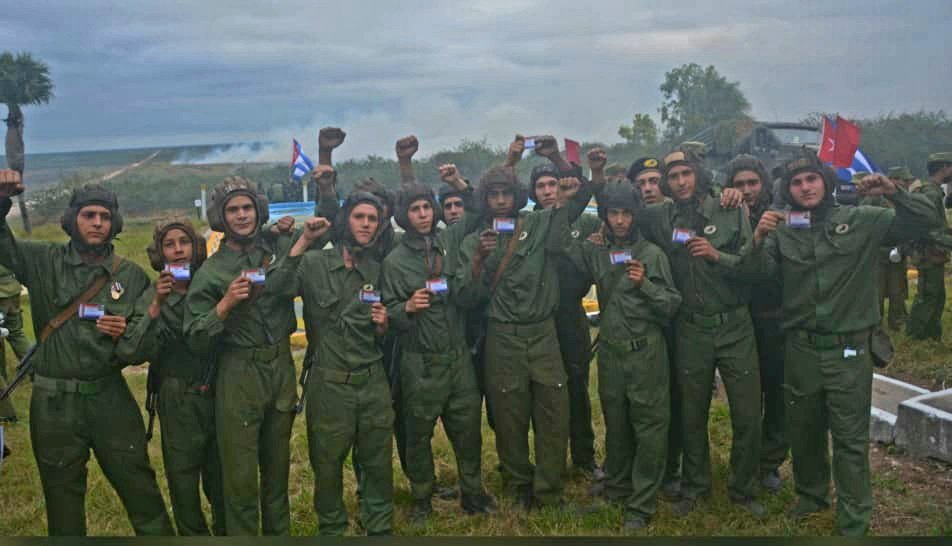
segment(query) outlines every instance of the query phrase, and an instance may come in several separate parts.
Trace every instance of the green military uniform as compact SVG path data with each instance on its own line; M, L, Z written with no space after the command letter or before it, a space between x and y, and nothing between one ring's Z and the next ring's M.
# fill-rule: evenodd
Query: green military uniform
M650 519L655 513L657 492L661 485L666 465L667 437L670 414L668 354L662 328L676 314L681 298L675 287L667 259L658 247L637 236L637 230L632 240L620 241L609 240L606 246L597 246L587 241L577 242L570 247L569 254L579 269L580 276L594 281L598 290L600 313L599 348L599 393L606 425L605 495L623 503L626 518ZM646 275L641 287L635 287L628 278L624 264L611 264L610 253L628 250L632 258L644 264Z
M302 256L288 258L299 262L299 290L304 302L304 318L309 344L315 348L310 354L310 376L307 386L307 424L310 459L315 475L315 505L321 535L342 535L347 528L347 515L343 500L343 463L353 448L355 469L359 466L361 522L369 534L390 534L392 527L393 508L392 435L394 419L389 386L382 362L383 357L371 318L370 304L359 302L359 293L362 289L379 291L380 265L367 254L358 258L352 270L346 267L339 247L309 251Z
M947 250L937 245L930 243L928 239L920 239L914 246L912 261L918 270L917 293L909 313L909 320L906 334L915 339L942 339L942 318L946 297L944 271L949 255ZM924 195L933 205L931 216L941 222L938 229L945 231L947 224L944 205L944 192L937 182L930 180L914 182L909 188L910 193L918 193ZM952 153L930 155L930 161L946 161L952 163Z
M794 513L804 514L829 507L829 485L830 467L827 428L833 437L833 475L838 497L836 527L842 534L863 534L868 530L872 509L868 451L872 376L869 336L880 319L876 308L877 286L871 280L881 246L915 238L937 222L926 199L899 188L890 199L896 208L832 206L832 172L827 175L828 200L811 212L811 228L795 230L783 224L750 254L767 275L783 279L783 326L786 333L785 394L789 440L792 448L794 474L799 503ZM791 173L819 169L816 158L794 160Z
M106 477L118 493L137 535L168 535L174 533L148 457L142 415L120 371L125 365L139 363L123 361L117 353L113 340L97 330L95 321L73 318L68 320L38 347L33 360L34 375L30 411L30 433L45 498L49 533L53 535L86 535L85 503L87 464L91 448ZM117 258L108 245L102 263L88 264L78 252L76 239L65 245L15 240L5 218L11 207L11 199L0 199L0 263L11 270L21 282L29 288L34 331L39 332L66 307L90 287L98 276L111 273ZM123 260L106 285L89 301L104 305L107 314L133 319L135 298L149 285L148 276L130 260ZM74 219L80 207L77 196L95 193L97 205L106 190L86 188L75 191L70 207L64 215ZM113 231L121 223L113 205Z
M461 303L469 307L488 300L487 313L486 374L488 392L494 414L497 450L507 488L514 489L527 506L531 503L550 504L560 501L562 488L561 475L565 462L568 427L568 401L566 379L553 318L559 299L558 273L550 255L560 251L561 241L558 230L551 230L554 221L572 222L581 214L591 195L586 183L565 208L519 213L514 232L498 234L497 248L484 261L475 279L472 265L479 241L479 233L472 233L465 238L460 249L456 276L461 288ZM514 209L519 210L527 198L511 170L495 167L482 178L480 191L483 196L489 187L500 185L517 195ZM493 290L493 280L513 237L517 237L511 257ZM534 433L536 465L529 463L528 435L531 420Z
M880 249L878 254L879 278L879 293L878 298L880 317L887 318L884 301L889 300L888 318L887 322L890 329L896 330L908 320L904 301L908 298L906 257L903 253L903 245L885 246ZM875 197L865 197L860 200L860 205L892 208L891 202L880 196Z
M681 494L691 501L711 493L711 473L708 434L708 420L715 366L718 370L727 390L732 425L731 470L728 491L732 500L743 501L754 497L760 450L760 382L757 352L749 310L750 288L747 281L739 277L735 269L740 251L751 239L751 227L742 209L723 209L716 198L705 195L708 189L698 182L694 198L686 202L667 202L649 206L640 211L638 222L645 237L663 249L670 259L675 280L683 299L675 324L675 364L676 378L682 401L682 441L683 453ZM675 228L693 230L697 236L707 238L719 253L720 261L712 264L700 257L692 257L684 244L672 241ZM694 164L695 175L700 179L702 171Z
M20 303L21 286L12 272L8 269L0 266L0 313L3 313L4 318L2 326L8 330L8 336L3 340L12 347L17 360L21 359L29 349L31 344L24 333ZM0 376L6 378L6 366L4 360L0 359ZM0 352L0 358L6 353Z
M137 315L142 318L128 328L117 349L121 352L127 352L136 359L150 361L150 372L156 375L159 385L157 409L162 429L162 451L175 522L180 536L209 535L209 529L202 508L200 484L212 509L212 532L217 536L225 535L225 512L221 466L215 428L214 391L202 388L210 372L211 357L196 355L187 345L183 331L185 308L185 294L175 291L169 294L157 318L152 319L147 311L155 295L155 286L151 286L139 297Z

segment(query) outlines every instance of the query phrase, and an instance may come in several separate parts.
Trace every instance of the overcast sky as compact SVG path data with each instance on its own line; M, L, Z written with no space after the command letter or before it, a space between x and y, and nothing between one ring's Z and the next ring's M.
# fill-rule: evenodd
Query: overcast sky
M640 111L656 117L664 72L685 63L712 64L730 80L739 81L758 119L794 121L810 111L830 111L857 117L916 110L952 110L952 67L949 42L950 0L842 0L835 2L720 0L702 8L703 1L606 1L514 0L362 2L224 0L8 1L0 12L0 49L27 50L50 65L56 96L52 104L26 109L27 152L270 140L280 143L268 159L286 160L292 134L314 153L317 127L339 124L349 134L340 156L391 155L395 139L411 132L419 136L424 155L471 137L502 145L517 131L614 142L618 125Z

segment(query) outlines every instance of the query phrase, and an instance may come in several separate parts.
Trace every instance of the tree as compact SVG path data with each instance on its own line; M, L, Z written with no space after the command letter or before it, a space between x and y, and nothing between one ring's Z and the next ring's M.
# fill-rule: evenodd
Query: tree
M704 68L692 62L665 73L665 79L660 88L663 98L660 110L661 120L665 127L664 133L667 140L676 142L718 122L747 119L750 108L750 104L740 89L739 82L728 82L712 65Z
M649 147L653 146L657 143L658 133L658 128L654 121L649 115L641 113L636 113L632 121L631 125L621 125L618 130L618 134L629 143L641 147Z
M49 76L49 68L45 63L33 58L30 53L22 52L16 54L5 52L0 55L0 101L6 104L8 111L5 147L7 167L23 174L25 163L25 154L23 138L24 118L21 106L47 104L53 97L53 83ZM30 234L31 227L22 193L17 199L25 231Z

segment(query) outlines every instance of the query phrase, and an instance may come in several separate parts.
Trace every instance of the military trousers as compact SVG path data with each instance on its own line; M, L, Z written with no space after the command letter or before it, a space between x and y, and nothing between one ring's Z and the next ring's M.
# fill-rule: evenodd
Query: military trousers
M174 531L148 457L142 414L123 377L117 371L112 375L93 381L59 380L35 375L30 408L30 434L45 499L49 536L86 536L85 496L87 485L87 464L92 450L106 478L118 494L137 535L173 535Z
M928 265L919 265L918 272L917 293L910 311L909 321L907 327L907 335L915 339L941 339L942 333L942 316L945 304L946 294L944 274L944 264L932 264Z
M592 409L589 391L590 361L564 362L567 379L567 387L569 402L569 450L573 464L579 467L589 467L595 464L595 449L594 444L595 436L592 420Z
M430 498L433 492L435 473L431 442L437 419L441 420L456 457L460 488L464 495L476 495L483 492L481 473L481 399L468 349L461 348L447 354L426 354L403 351L401 362L402 400L406 428L407 454L407 476L410 481L412 498L420 500Z
M777 471L786 458L789 448L785 433L784 370L784 335L779 317L759 317L752 319L757 346L762 397L760 476Z
M907 269L906 262L904 258L900 263L887 262L881 264L880 281L880 315L886 320L890 329L897 330L907 322L908 317L906 307L906 300L908 296ZM888 321L886 310L882 304L888 300Z
M668 440L667 456L664 480L665 483L679 481L681 474L681 457L682 453L681 438L681 408L682 404L677 372L674 367L676 363L673 357L675 353L674 334L670 326L662 329L665 338L668 357L669 373L670 380L669 384L670 416L667 436Z
M677 316L675 367L682 403L682 494L689 498L708 496L712 486L708 424L715 369L719 372L726 389L731 417L732 439L730 458L731 474L728 484L729 495L736 499L755 496L760 453L761 431L761 391L758 359L755 338L748 308L743 306L715 315L699 315L683 311Z
M669 388L670 371L665 340L659 328L651 326L646 335L621 343L601 339L599 343L599 359L598 370L599 394L606 426L605 495L609 498L623 503L626 516L650 519L656 511L656 497L665 473L670 404Z
M826 509L830 503L830 480L829 435L833 443L833 479L837 490L836 527L841 534L862 535L868 531L872 510L872 497L869 458L869 426L872 385L872 361L869 352L869 332L863 332L833 340L819 340L802 331L789 331L786 341L785 383L787 430L792 452L795 487L800 503L808 510Z
M4 400L0 401L0 423L9 420L17 420L17 415L12 402L12 396ZM0 376L0 391L7 389L7 383L2 375ZM2 355L1 351L0 355Z
M568 434L568 396L565 375L553 319L526 325L504 323L490 320L488 324L486 351L487 388L495 420L496 445L506 488L511 492L530 487L534 498L540 504L554 504L561 500L563 486L561 476L566 458ZM529 460L529 434L530 422L534 433L535 466Z
M31 343L24 333L24 328L21 307L20 295L8 298L0 298L0 310L4 315L3 327L9 331L8 336L3 340L12 347L14 353L18 361L29 350ZM0 374L7 379L6 370L6 366L4 362L0 369Z
M175 377L164 377L161 382L157 407L161 428L162 451L174 518L179 535L189 536L225 535L225 513L222 472L216 434L214 398L207 394L200 393L196 385ZM211 507L212 525L210 530L203 512L201 497L202 490Z
M290 530L288 487L290 459L290 438L297 395L294 363L291 358L289 342L287 338L278 344L256 348L225 348L220 356L215 389L215 412L216 432L223 474L223 489L225 497L225 526L227 535L256 535L260 532L266 535L288 535Z
M343 466L348 454L353 451L353 468L360 468L360 504L361 520L369 535L389 534L392 530L393 510L393 475L392 464L394 415L389 385L381 361L350 373L322 367L323 363L312 365L312 378L308 383L306 414L310 461L315 474L315 492L314 503L321 535L343 535L349 522L343 499Z

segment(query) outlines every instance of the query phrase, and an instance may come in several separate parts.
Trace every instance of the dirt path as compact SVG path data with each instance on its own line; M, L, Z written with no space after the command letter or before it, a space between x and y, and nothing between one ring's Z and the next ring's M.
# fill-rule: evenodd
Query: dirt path
M145 158L137 162L135 162L115 171L109 173L101 177L97 181L98 183L102 183L117 177L131 170L139 167L147 163L156 157L162 150L160 150L151 154Z

